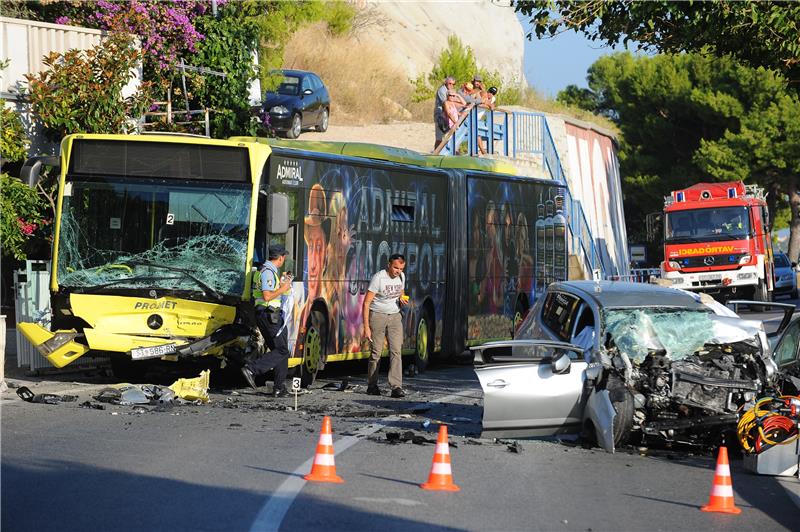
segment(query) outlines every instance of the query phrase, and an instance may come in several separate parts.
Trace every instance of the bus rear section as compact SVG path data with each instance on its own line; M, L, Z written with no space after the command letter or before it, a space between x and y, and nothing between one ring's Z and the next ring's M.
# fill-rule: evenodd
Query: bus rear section
M49 330L37 323L20 323L19 329L55 367L62 367L87 353L109 355L116 370L123 373L136 362L151 359L173 359L245 349L251 330L247 325L248 273L252 252L255 187L269 152L267 148L201 138L156 136L72 135L63 139L51 283L52 324Z
M570 213L565 201L566 190L555 181L484 173L467 173L466 190L466 261L467 297L466 301L467 345L478 345L487 341L509 339L538 297L551 282L568 280L568 247L567 243Z

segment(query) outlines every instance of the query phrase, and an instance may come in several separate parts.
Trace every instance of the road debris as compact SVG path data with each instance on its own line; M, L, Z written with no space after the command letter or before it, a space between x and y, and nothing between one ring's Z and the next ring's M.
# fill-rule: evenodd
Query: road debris
M84 408L86 408L98 410L105 410L105 405L97 403L94 403L90 401L86 401L84 402L79 404L79 407Z
M168 387L179 397L191 401L199 400L205 403L209 400L208 392L210 376L210 370L203 370L198 377L191 379L181 378Z
M429 443L436 443L436 440L428 438L424 436L416 434L412 431L406 431L402 433L401 432L390 432L386 432L385 436L385 440L394 444L404 442L410 442L414 444L421 445Z
M523 448L520 442L516 441L515 441L507 445L507 447L508 451L513 453L520 454L523 452Z
M73 395L59 395L46 393L44 394L34 394L27 386L22 386L16 390L16 394L22 399L27 402L53 405L62 403L63 402L72 402L77 400L77 396Z

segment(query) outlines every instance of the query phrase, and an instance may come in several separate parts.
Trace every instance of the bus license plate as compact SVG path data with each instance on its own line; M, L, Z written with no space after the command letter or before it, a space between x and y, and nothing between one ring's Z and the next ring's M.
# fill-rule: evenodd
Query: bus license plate
M136 348L131 350L131 357L133 360L137 360L160 357L164 355L175 353L176 349L176 345L172 343L156 346Z
M721 276L717 274L708 274L702 275L702 274L698 276L698 277L700 281L721 281Z

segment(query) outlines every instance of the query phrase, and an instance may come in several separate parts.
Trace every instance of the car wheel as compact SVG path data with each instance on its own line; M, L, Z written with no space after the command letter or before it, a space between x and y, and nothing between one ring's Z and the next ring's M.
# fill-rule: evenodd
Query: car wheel
M318 372L324 360L327 337L327 326L323 314L318 311L312 311L307 321L302 363L301 368L301 387L309 387L315 380Z
M320 119L320 121L316 128L318 132L326 132L328 128L329 117L329 113L328 109L323 109Z
M616 412L613 422L613 436L615 448L625 444L629 439L633 423L634 405L633 395L620 380L614 378L609 380L608 384L609 398Z
M416 332L414 362L419 372L424 372L428 366L431 356L433 344L432 322L428 312L423 310L417 325Z
M301 133L302 127L301 115L295 113L292 117L291 125L286 134L288 138L293 139L298 138Z

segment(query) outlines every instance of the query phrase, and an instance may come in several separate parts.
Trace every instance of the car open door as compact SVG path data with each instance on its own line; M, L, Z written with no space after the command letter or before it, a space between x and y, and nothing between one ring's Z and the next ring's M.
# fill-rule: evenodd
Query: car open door
M484 393L483 430L498 436L515 437L540 436L580 432L584 402L584 383L587 364L584 360L582 348L564 342L541 340L514 340L505 342L492 342L471 348L475 356L475 370Z

